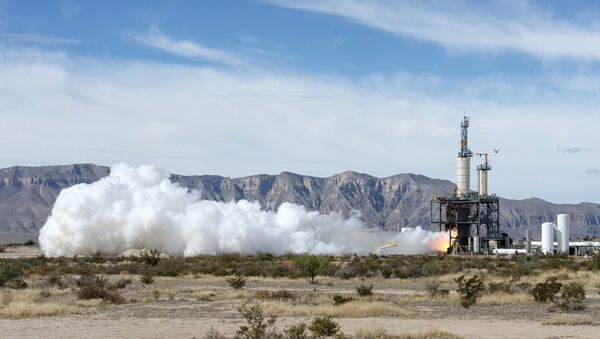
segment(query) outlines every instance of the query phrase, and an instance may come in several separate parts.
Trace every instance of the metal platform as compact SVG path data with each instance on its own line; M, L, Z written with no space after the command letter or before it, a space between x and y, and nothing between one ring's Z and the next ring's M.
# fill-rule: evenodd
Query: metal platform
M447 232L449 237L449 247L458 252L486 252L490 251L490 241L502 242L506 238L500 233L499 212L499 198L494 195L480 196L475 193L461 196L435 197L431 202L431 223L438 225L440 231ZM476 243L480 246L479 249L475 249Z

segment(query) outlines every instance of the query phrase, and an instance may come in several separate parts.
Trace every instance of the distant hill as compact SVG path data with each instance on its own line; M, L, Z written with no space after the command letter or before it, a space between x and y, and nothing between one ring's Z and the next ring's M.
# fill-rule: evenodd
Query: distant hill
M346 214L353 209L360 210L363 220L368 226L394 229L401 227L422 225L430 230L430 201L433 196L451 194L455 184L446 180L432 179L421 175L401 174L385 178L377 178L366 174L346 172L323 178L305 176L288 172L277 175L257 175L234 179L213 175L191 176L172 175L170 180L190 189L200 190L202 198L219 201L246 200L257 201L266 209L275 209L285 201L303 205L308 209L321 212L340 211ZM48 217L57 196L62 189L80 183L92 183L109 174L109 168L90 164L32 167L13 167L0 170L0 243L19 242L37 238L38 232ZM521 237L525 228L532 227L535 234L539 233L541 222L552 221L558 213L570 213L572 236L577 237L594 234L600 223L600 204L583 203L575 205L550 203L540 199L521 200L500 199L502 231Z

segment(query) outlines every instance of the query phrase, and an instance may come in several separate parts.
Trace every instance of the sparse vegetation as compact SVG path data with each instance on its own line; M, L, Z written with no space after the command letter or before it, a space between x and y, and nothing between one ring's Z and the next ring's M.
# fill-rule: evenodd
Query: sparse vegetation
M257 305L251 305L243 304L238 310L247 323L247 325L242 325L236 332L236 338L253 339L259 339L271 337L274 337L275 333L274 325L276 321L276 317L272 316L267 319L265 319L262 308Z
M82 276L77 283L80 287L76 292L77 298L86 300L93 299L100 299L115 304L123 304L127 301L125 299L115 287L106 287L106 279L90 276Z
M271 299L280 300L293 300L296 298L295 294L287 290L283 289L284 290L280 290L274 291L270 293L270 297Z
M242 275L236 274L234 277L226 279L226 280L230 287L234 288L235 289L241 289L245 287L246 283L246 278Z
M160 256L160 252L156 249L152 249L152 250L145 252L143 252L140 256L140 258L146 265L153 266L157 265L160 261L161 260Z
M17 262L5 262L0 264L0 287L6 286L10 288L24 288L28 287L24 284L23 278L24 276L24 271L21 267Z
M340 295L334 295L333 297L333 301L334 305L340 305L355 300L351 297L344 297Z
M318 337L323 336L333 336L339 333L340 327L338 323L334 321L328 316L324 316L322 317L318 317L314 318L308 328L313 334L313 335Z
M360 297L370 296L372 295L372 291L373 285L368 285L361 284L361 285L355 288Z
M468 308L476 303L478 299L482 294L485 290L485 285L482 279L476 275L468 279L463 275L456 279L458 285L457 289L460 299L460 303L464 308Z
M154 290L153 289L152 294L154 301L158 301L160 297L161 294L159 290Z
M438 330L433 330L419 333L395 335L387 333L388 332L381 328L377 328L375 329L360 329L355 333L354 337L360 339L462 339L463 337L447 332Z
M556 296L560 291L562 287L562 283L557 282L555 278L550 278L545 282L539 283L533 288L531 292L536 302L544 303L549 302L554 302Z
M154 283L155 279L155 277L148 273L144 273L140 278L140 282L141 282L145 285L149 285Z
M435 297L439 296L440 292L439 290L440 284L441 284L439 280L435 279L430 279L425 282L425 288L427 292L431 297Z
M204 334L203 338L208 339L225 339L227 338L216 329L211 326Z
M19 302L11 303L0 310L0 314L4 317L16 319L17 318L27 318L45 316L59 316L79 313L80 309L77 305L70 305L53 302L47 303L39 303L23 301Z
M298 323L300 324L293 325L289 327L290 328L284 330L284 337L288 339L308 339L311 337L307 334L306 329L307 331L307 325L304 323Z
M199 291L201 292L197 292L193 293L193 295L197 300L202 301L208 301L212 300L212 298L216 296L216 293L212 291Z
M555 305L564 311L576 311L583 310L585 307L584 303L585 297L585 290L583 285L579 283L573 282L562 286L560 293L554 300Z
M310 278L311 284L315 284L315 279L320 270L329 264L329 257L319 256L307 253L299 255L294 258L294 264L301 270L301 274Z
M118 289L122 289L132 283L132 279L125 278L117 280L115 283L114 282L111 286Z
M595 319L588 315L570 314L560 314L553 317L542 323L545 325L571 326L597 326L600 324Z

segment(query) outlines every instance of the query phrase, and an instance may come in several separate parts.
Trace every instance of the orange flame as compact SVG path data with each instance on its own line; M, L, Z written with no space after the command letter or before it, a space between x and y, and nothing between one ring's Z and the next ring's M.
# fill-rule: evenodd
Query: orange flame
M441 252L446 252L448 248L449 246L450 248L448 232L439 232L439 236L434 240L430 243L431 248L436 251Z

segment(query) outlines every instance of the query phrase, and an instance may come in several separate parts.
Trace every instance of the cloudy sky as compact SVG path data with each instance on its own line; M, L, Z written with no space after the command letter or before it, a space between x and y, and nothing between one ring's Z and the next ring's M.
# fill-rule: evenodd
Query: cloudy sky
M500 149L491 159L490 190L508 198L538 197L555 202L600 202L600 5L589 1L474 1L311 1L307 0L239 1L0 1L0 115L2 152L0 166L64 164L90 162L107 165L123 161L135 164L151 163L167 171L184 174L218 174L232 177L286 171L321 176L352 170L381 177L410 172L454 181L456 157L458 150L459 122L465 113L471 117L470 143L474 153Z

